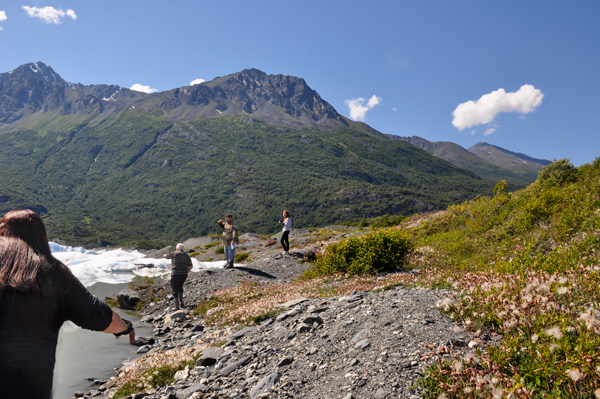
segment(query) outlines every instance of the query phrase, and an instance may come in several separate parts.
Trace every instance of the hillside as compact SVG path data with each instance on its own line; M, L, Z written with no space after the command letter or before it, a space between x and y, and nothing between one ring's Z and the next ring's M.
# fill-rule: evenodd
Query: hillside
M542 169L536 182L524 190L506 194L499 185L495 197L478 199L450 207L447 211L425 215L407 221L405 225L417 246L412 266L423 268L423 281L426 285L451 288L456 291L455 297L442 300L438 305L452 320L459 321L479 340L472 348L479 350L475 359L445 359L429 369L421 383L426 390L425 398L462 398L465 392L473 392L475 398L511 396L517 398L597 398L600 394L597 383L600 375L600 290L600 158L577 169L566 160L560 160ZM488 346L484 338L497 333L504 337L501 343Z
M537 172L541 167L549 163L540 159L534 164L537 169L528 170L525 174L521 168L514 172L511 168L511 163L504 162L496 163L499 159L498 157L491 157L487 156L481 157L477 154L484 152L483 148L480 143L468 150L452 142L432 142L417 136L407 137L403 137L391 135L386 135L391 138L405 141L425 150L435 156L445 160L456 166L472 171L479 176L484 179L496 182L504 180L513 185L513 189L523 188L536 180ZM515 154L498 147L494 147L498 152L502 152L506 154ZM528 160L534 159L521 154L522 157ZM474 148L477 153L470 150Z
M533 158L521 153L517 153L483 142L476 144L468 149L468 151L489 162L500 167L511 171L524 177L525 178L535 180L538 172L545 166L549 165L551 161Z
M152 94L140 93L116 86L70 84L45 64L35 62L0 75L0 169L4 177L0 182L0 213L19 207L29 207L41 214L47 224L50 236L75 244L106 245L128 244L143 247L159 247L176 240L215 232L215 221L232 212L243 231L272 232L283 209L289 209L296 227L323 225L386 214L409 214L443 208L451 204L491 192L493 184L404 142L390 140L365 124L352 122L339 114L300 78L268 74L255 70L247 70L198 85Z

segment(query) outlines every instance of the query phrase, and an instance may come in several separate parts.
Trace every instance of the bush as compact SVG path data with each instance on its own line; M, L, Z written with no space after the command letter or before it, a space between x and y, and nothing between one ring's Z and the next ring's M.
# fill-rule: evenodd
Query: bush
M235 262L244 262L250 256L249 253L245 252L240 253L236 254L234 258Z
M224 252L224 246L221 246L215 249L215 254L223 254Z
M544 186L560 186L566 183L571 183L577 180L578 171L570 161L566 158L564 159L556 160L551 164L545 167L539 172L537 181Z
M129 288L134 291L137 291L153 286L158 283L161 279L160 277L138 276L136 275L133 280L129 282Z
M373 274L383 271L392 270L402 265L405 257L411 250L408 233L398 229L388 229L368 233L360 236L351 237L329 245L325 249L322 255L318 255L314 267L309 271L305 272L305 277L313 277L330 275L336 273L346 273L352 275L362 275Z

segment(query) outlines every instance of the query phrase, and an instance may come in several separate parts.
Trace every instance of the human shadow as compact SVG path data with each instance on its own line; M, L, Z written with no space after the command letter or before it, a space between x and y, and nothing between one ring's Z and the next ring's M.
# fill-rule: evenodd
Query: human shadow
M253 275L271 279L276 279L276 276L274 276L270 274L260 270L247 267L243 267L235 266L235 269L247 272L248 273Z

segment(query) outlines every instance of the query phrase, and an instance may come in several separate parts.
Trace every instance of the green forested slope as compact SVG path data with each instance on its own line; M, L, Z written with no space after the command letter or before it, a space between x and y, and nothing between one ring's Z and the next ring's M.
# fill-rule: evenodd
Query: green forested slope
M159 109L130 107L112 115L101 117L96 114L65 115L46 113L30 121L0 128L0 167L3 173L0 190L0 212L26 205L36 210L46 219L50 236L64 239L73 244L96 243L100 240L114 244L130 243L145 246L159 246L166 242L213 232L215 221L227 212L233 213L244 231L271 232L277 228L276 220L284 208L290 209L296 226L314 226L385 214L405 214L441 208L477 195L491 193L492 184L406 143L390 140L358 123L331 133L307 128L297 130L273 126L247 116L170 121L163 118L164 112Z

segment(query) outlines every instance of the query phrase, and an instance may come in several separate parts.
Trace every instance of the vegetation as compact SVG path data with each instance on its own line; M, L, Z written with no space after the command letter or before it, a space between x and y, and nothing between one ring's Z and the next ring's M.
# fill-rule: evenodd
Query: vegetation
M243 252L235 254L234 261L237 262L241 262L239 263L246 261L250 256L250 254L246 252Z
M170 243L218 231L215 221L232 212L242 232L272 233L278 229L277 220L282 209L289 209L296 227L321 226L384 215L406 215L437 209L480 195L491 194L494 183L480 179L471 172L458 168L402 141L390 140L356 123L327 134L315 129L284 129L244 116L172 121L164 119L164 110L157 108L136 108L121 111L108 117L45 115L44 119L3 126L0 132L0 167L4 174L0 182L0 213L22 206L34 209L44 218L50 238L61 238L73 245L125 245L143 248L161 248ZM283 155L295 168L281 170L276 180L272 177ZM294 186L292 198L287 190Z
M313 268L304 274L305 278L330 275L340 273L351 275L361 275L374 274L384 271L390 271L402 266L404 259L411 249L408 235L400 229L396 228L384 229L353 236L328 245L317 257Z
M592 398L600 396L600 290L600 158L593 163L576 168L567 160L557 161L541 170L537 181L526 189L512 194L505 193L503 183L498 184L493 198L479 198L449 208L447 212L419 216L406 223L417 243L416 263L430 269L428 284L452 286L457 292L456 297L443 300L439 306L455 320L462 322L468 330L487 329L501 333L505 338L499 347L490 347L486 353L480 352L475 360L452 359L442 360L429 370L421 382L426 398L503 397L510 395L516 398Z

